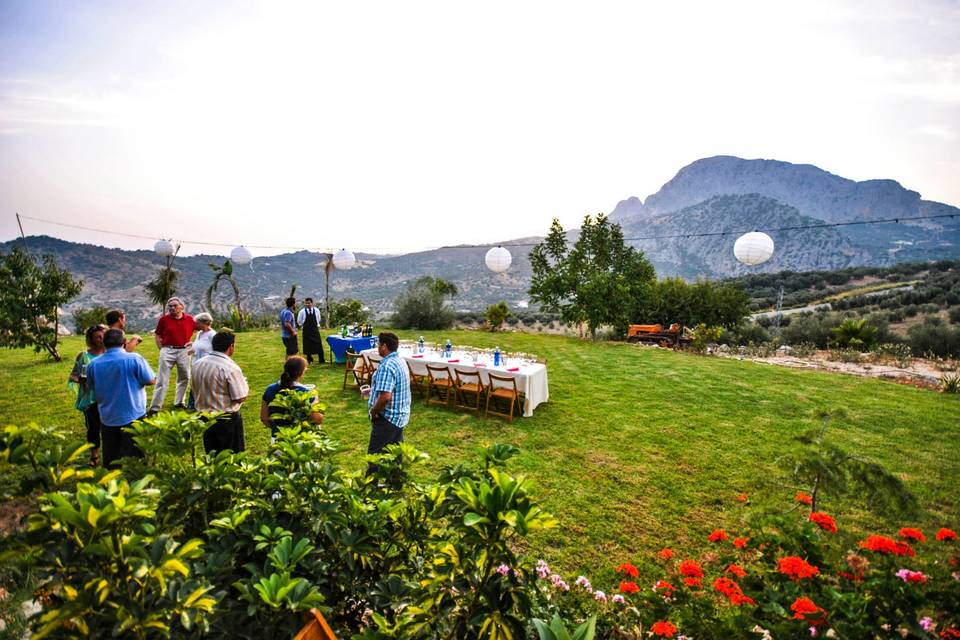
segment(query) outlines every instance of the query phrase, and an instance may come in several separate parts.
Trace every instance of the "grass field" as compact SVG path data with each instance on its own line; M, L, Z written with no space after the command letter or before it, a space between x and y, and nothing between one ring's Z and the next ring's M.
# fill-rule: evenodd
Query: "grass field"
M876 460L895 472L920 499L924 514L914 524L927 527L960 525L960 445L960 398L880 381L644 348L622 343L594 343L556 336L452 331L423 334L431 341L449 338L456 344L534 353L549 359L550 402L539 407L533 417L508 423L415 403L405 440L431 455L424 476L443 466L474 457L480 447L495 442L514 443L523 450L510 469L531 479L534 495L561 521L558 529L530 538L531 551L568 571L593 571L625 559L641 561L666 543L679 549L700 549L704 536L717 525L735 529L746 511L734 496L748 492L752 508L789 509L795 490L776 462L793 444L792 437L819 424L816 411L843 408L845 416L834 423L831 438L845 447ZM82 437L82 419L65 384L73 356L83 347L79 338L66 339L63 363L55 364L27 350L0 352L0 424L34 421L59 424ZM343 463L361 470L369 431L365 406L355 390L342 391L343 367L312 366L304 380L316 383L327 408L325 426L341 444ZM264 453L269 431L258 422L259 393L279 376L283 359L279 337L273 333L239 334L235 359L245 371L255 395L243 409L248 447L255 455ZM828 496L823 507L848 528L888 530L905 522L880 520L855 500L839 501ZM140 351L155 366L157 352L150 339ZM415 339L413 332L401 332L401 338Z

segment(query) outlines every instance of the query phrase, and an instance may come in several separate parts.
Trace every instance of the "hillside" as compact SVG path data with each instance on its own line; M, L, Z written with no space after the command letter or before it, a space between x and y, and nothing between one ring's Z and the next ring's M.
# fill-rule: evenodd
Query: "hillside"
M634 196L618 203L610 218L623 226L626 238L681 236L631 242L646 252L660 275L715 278L782 271L808 271L956 258L960 253L960 208L926 200L892 180L851 181L813 166L769 160L749 160L719 155L691 163L644 202ZM507 273L495 274L485 268L483 257L488 247L456 246L395 256L360 255L360 268L333 274L330 284L332 298L356 297L381 317L391 313L393 301L405 283L425 274L455 282L460 292L453 302L458 310L479 311L502 299L517 310L526 306L530 269L526 256L538 238L521 238L503 242L512 246L513 264ZM43 236L27 239L34 253L54 253L61 264L86 282L83 293L70 307L101 305L125 307L135 321L154 317L157 311L142 289L162 263L151 251L132 251L78 244ZM237 277L248 309L274 313L293 283L299 284L299 295L324 296L323 255L302 251L278 256L256 258L251 266L237 269ZM800 226L852 220L875 220L920 215L958 215L953 219L772 232L777 247L772 261L751 269L734 261L732 249L736 236L684 237L685 233L722 232ZM175 260L181 274L179 290L195 312L211 279L208 262L223 262L223 257L200 255ZM0 251L8 251L13 242L0 243ZM569 237L576 238L576 229L569 229Z
M682 210L718 195L758 194L797 209L801 215L823 222L836 222L960 214L960 209L949 205L922 199L919 193L905 188L893 180L870 180L858 182L835 175L812 165L760 159L745 159L729 156L716 156L698 160L681 169L674 177L644 201L634 197L621 201L610 215L613 221L642 227L647 221ZM949 258L960 254L960 215L956 219L839 227L838 231L864 252L848 264L889 264L895 262ZM809 270L830 266L810 261L816 254L796 257L789 269Z

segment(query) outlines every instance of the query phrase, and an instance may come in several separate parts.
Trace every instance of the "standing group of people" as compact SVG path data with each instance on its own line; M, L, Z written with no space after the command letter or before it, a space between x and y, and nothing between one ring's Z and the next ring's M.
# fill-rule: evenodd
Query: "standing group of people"
M227 450L238 452L245 450L244 427L240 410L250 394L249 384L233 357L236 347L236 335L226 328L215 332L211 315L203 312L194 318L184 312L183 300L171 297L154 333L159 353L157 374L136 350L143 339L125 333L125 314L119 309L107 313L107 325L96 325L85 330L87 350L77 355L69 381L77 390L76 408L84 413L92 465L115 466L123 456L143 457L126 427L162 409L173 368L178 372L174 407L221 414L202 436L206 453ZM395 333L380 333L378 350L382 360L369 385L368 410L372 425L367 453L380 453L387 445L402 442L404 429L409 420L411 400L409 376L396 353L400 342ZM261 399L260 421L275 434L291 422L282 410L270 404L283 391L308 391L302 381L312 354L324 362L322 345L318 341L308 343L306 329L316 330L319 326L317 311L310 300L301 313L306 359L289 351L279 380L266 388ZM295 299L289 298L280 323L296 339L296 328L291 320ZM146 386L156 385L149 408L146 402ZM318 410L309 416L318 425L324 417ZM378 469L371 463L368 474Z
M298 326L302 335L302 351L308 363L313 363L313 356L317 356L320 364L326 363L322 337L320 333L321 321L320 311L314 304L313 298L308 297L304 299L304 307L295 315L296 297L287 297L285 301L285 308L280 313L281 337L287 356L295 355L301 352L300 346L298 342Z

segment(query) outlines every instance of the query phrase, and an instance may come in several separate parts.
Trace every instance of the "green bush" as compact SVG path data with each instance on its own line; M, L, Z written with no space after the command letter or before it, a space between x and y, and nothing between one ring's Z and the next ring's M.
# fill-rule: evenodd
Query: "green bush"
M908 342L913 353L931 354L945 358L953 358L960 357L960 328L952 328L944 324L939 317L928 317L920 324L908 328Z
M831 329L832 337L831 342L833 346L864 351L869 349L876 339L877 328L869 324L866 318L855 319L847 318L842 321L839 326Z
M509 307L505 301L501 301L486 308L485 317L487 326L493 331L497 331L510 316L510 311ZM518 317L514 316L510 318L515 325L518 320Z
M450 293L451 284L441 279L424 276L408 284L406 288L395 300L395 313L391 322L392 326L403 329L443 329L451 327L456 317L454 310L445 304L445 298L456 293L455 286Z
M95 306L88 308L79 308L73 312L74 330L77 335L83 335L87 328L100 324L105 324L105 318L109 308L102 306Z

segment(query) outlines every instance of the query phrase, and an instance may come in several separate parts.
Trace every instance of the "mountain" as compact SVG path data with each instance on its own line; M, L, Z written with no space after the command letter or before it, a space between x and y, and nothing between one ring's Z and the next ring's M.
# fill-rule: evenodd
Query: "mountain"
M933 260L960 256L960 208L926 200L892 180L851 181L813 166L770 160L747 160L726 155L696 160L644 201L634 196L621 201L609 217L623 227L625 237L649 256L660 276L723 277L788 270L803 271ZM525 307L530 274L527 253L541 238L523 238L503 242L513 254L513 265L506 273L494 274L483 265L487 247L461 246L394 256L360 255L357 269L334 272L329 283L332 299L359 298L379 316L390 313L394 299L407 282L425 274L453 281L460 291L454 301L456 309L476 311L503 299L513 308ZM26 239L31 252L55 254L59 263L86 282L81 296L67 309L97 305L123 307L139 326L151 326L160 309L149 301L142 288L163 263L153 252L112 249L39 236ZM247 309L272 313L278 310L293 283L299 284L298 297L324 298L323 254L304 251L255 259L250 266L238 267L235 272ZM776 247L772 260L749 268L735 261L732 250L737 234L694 237L690 234L733 232L921 216L928 215L957 215L952 219L771 231ZM208 262L223 263L224 257L201 255L176 258L175 267L181 274L178 289L191 312L199 311L203 295L212 278ZM223 309L230 299L225 286L217 304ZM13 242L0 243L0 251L8 251ZM572 228L567 235L573 242L579 232Z
M893 180L870 180L858 182L835 175L812 165L760 159L745 159L729 156L716 156L698 160L684 167L669 181L644 201L634 197L620 201L610 216L611 220L627 227L642 229L645 223L701 203L715 196L757 194L794 208L803 216L815 221L829 223L891 219L933 215L958 215L953 219L836 227L840 234L863 251L850 256L851 262L845 266L864 264L881 265L895 262L951 258L960 253L960 208L922 199L919 193L905 188ZM824 268L816 254L796 255L789 267L794 270ZM753 208L754 218L744 228L765 228L778 214ZM834 259L823 253L823 259L829 262ZM730 275L722 271L711 275Z

